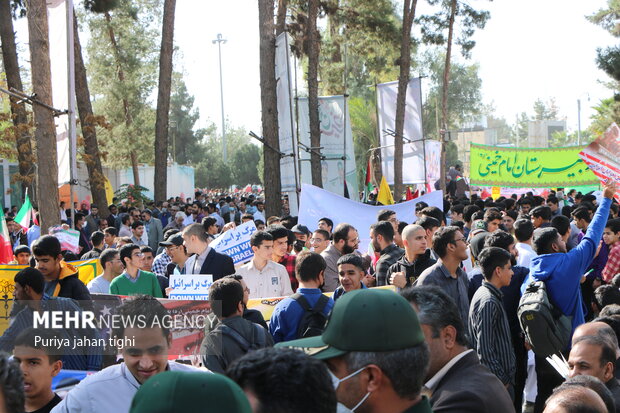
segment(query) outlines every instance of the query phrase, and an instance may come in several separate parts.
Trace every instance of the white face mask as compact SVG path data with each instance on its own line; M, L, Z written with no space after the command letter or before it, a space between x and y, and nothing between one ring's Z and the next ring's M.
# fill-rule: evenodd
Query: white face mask
M341 379L337 377L328 369L332 381L333 386L336 391L341 383L358 374L368 366L365 366L348 375ZM337 413L341 413L354 412L364 403L369 396L370 396L371 392L367 392L363 398L351 409L349 409L345 406L338 402L338 408Z

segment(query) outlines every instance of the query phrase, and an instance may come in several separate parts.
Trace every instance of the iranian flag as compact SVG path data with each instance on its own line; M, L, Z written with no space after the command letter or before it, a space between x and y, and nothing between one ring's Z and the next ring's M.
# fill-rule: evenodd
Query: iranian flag
M9 262L13 259L13 253L9 233L9 231L3 214L0 223L0 264L5 264Z
M33 215L32 211L33 211L31 203L27 193L26 194L24 203L15 217L15 222L19 224L23 229L25 231L29 229L30 225L31 218Z
M371 181L372 173L372 167L370 158L369 157L367 165L365 181L364 190L364 202L367 202L369 198L370 193L374 190L374 187Z

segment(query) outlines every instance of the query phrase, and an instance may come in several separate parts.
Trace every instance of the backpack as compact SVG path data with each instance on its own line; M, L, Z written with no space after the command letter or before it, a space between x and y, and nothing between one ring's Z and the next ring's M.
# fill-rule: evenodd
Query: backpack
M551 302L547 293L545 283L541 281L534 281L529 284L520 300L517 312L520 325L526 339L530 343L535 354L539 356L546 357L559 353L566 349L569 343L572 329L571 323L572 317L566 316Z
M251 343L235 330L228 326L222 323L220 323L219 327L222 334L227 336L237 343L242 350L242 351L247 353L248 351L253 350L260 349L266 347L266 332L264 328L256 323L252 323L255 331L255 335L258 340Z
M317 336L321 335L327 322L328 317L323 312L330 299L321 293L320 297L312 309L304 296L298 293L297 293L290 297L301 306L304 311L297 330L297 338L303 338Z

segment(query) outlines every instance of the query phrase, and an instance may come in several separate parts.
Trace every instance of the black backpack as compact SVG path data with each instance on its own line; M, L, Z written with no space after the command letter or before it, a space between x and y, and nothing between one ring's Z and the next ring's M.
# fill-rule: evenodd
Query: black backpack
M242 335L232 328L222 323L220 323L219 327L222 334L227 336L237 343L242 350L242 351L247 352L253 350L264 348L267 344L265 336L266 332L264 328L258 324L252 322L255 332L256 340L251 343L246 339Z
M517 312L518 317L521 328L525 335L526 340L531 344L533 352L538 356L547 357L561 352L567 348L569 343L572 328L571 324L572 318L563 314L550 300L547 293L545 283L541 281L534 281L529 284L520 300Z
M322 294L320 296L316 304L311 308L308 302L304 296L298 293L297 293L290 297L297 302L304 309L304 313L300 321L297 332L297 338L303 338L317 336L321 335L325 328L328 317L323 312L326 306L329 302L329 298Z

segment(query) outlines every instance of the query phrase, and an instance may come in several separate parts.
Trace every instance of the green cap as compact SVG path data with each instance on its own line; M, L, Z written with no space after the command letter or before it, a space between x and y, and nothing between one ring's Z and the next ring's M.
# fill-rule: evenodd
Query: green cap
M425 339L416 313L408 301L393 291L378 289L363 289L349 292L343 295L335 304L324 332L321 336L300 339L276 344L276 347L288 347L300 349L309 355L319 359L328 359L340 356L352 351L359 352L371 352L394 351L413 347L422 343Z
M168 413L190 411L198 411L208 407L209 413L252 413L251 407L242 389L232 380L222 375L205 372L167 371L158 374L146 381L135 394L131 406L130 413Z

